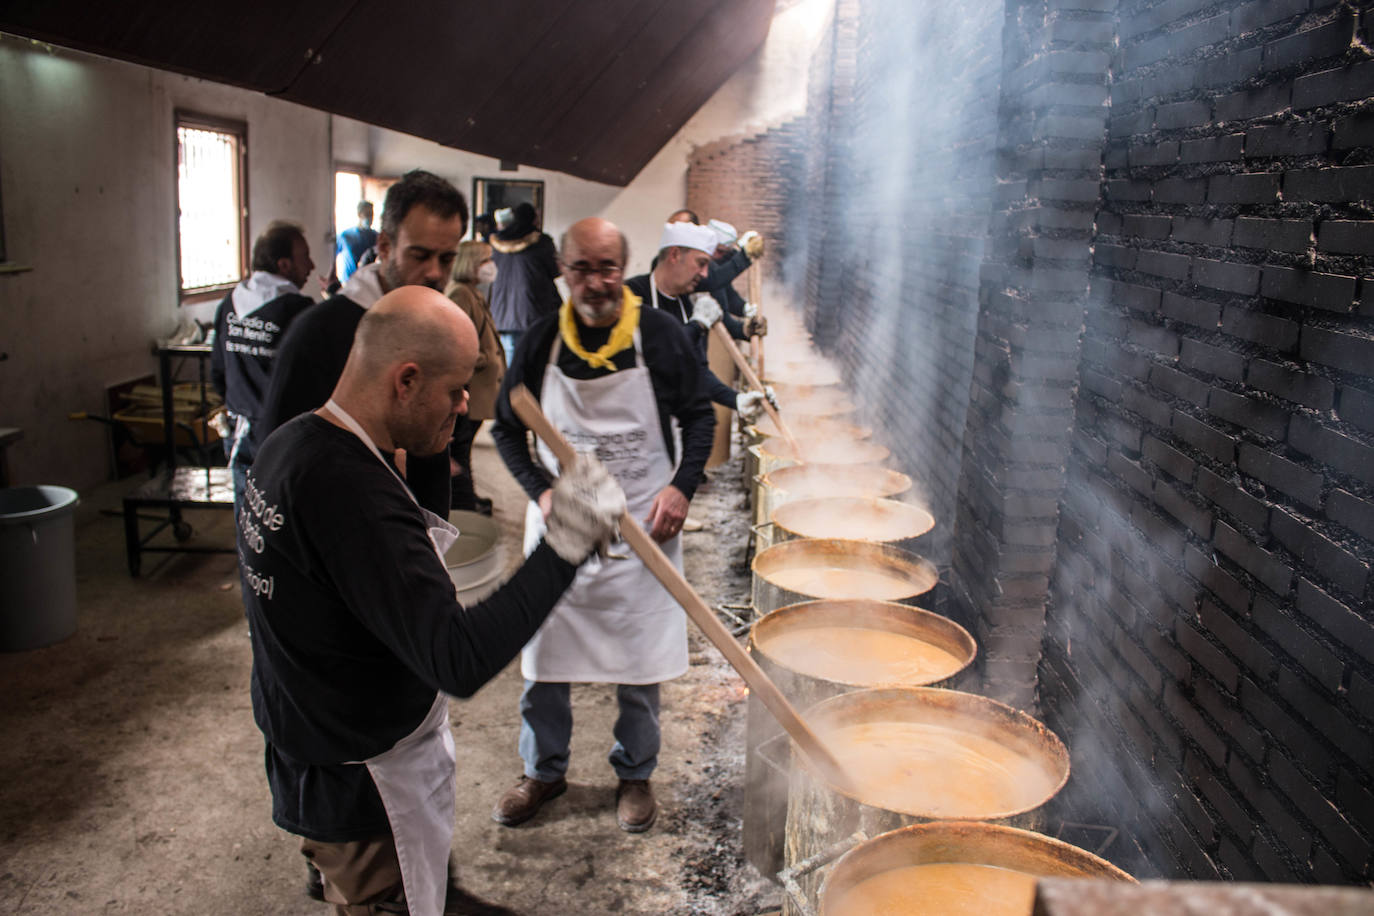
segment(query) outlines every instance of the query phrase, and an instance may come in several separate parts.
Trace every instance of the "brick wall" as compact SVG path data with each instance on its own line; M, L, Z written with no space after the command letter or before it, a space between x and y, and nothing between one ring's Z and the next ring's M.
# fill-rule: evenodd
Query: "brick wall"
M748 136L725 138L695 149L689 157L687 197L687 207L697 213L701 220L720 219L733 225L739 233L754 229L766 239L766 255L762 263L766 275L776 273L776 266L788 256L788 231L785 223L794 176L800 173L806 136L803 118L797 118ZM742 295L748 296L745 275L736 281Z
M1368 880L1374 824L1370 609L1369 562L1374 555L1374 442L1370 284L1374 237L1371 217L1374 63L1354 39L1366 34L1351 5L1288 0L1236 3L1123 0L1120 6L1103 186L1091 272L1092 291L1078 374L1080 388L1040 680L1047 719L1076 748L1075 775L1065 808L1124 828L1139 873L1342 883Z
M1071 746L1074 776L1051 810L1051 831L1077 823L1103 828L1080 837L1089 846L1116 831L1104 854L1140 876L1370 883L1374 834L1374 377L1374 43L1366 5L1332 0L999 0L985 6L842 0L812 65L807 117L797 125L798 168L789 181L784 274L819 344L844 366L849 382L932 506L943 534L934 552L949 592L939 606L978 636L983 691L1037 711Z
M841 364L878 437L894 451L937 520L930 557L941 566L950 562L960 455L973 363L973 343L986 216L992 201L999 30L996 21L963 20L959 10L940 5L843 0L812 68L807 133L810 141L789 224L799 227L787 273L804 305L817 344ZM890 41L894 34L922 36L916 43ZM958 73L958 86L943 86L941 80Z

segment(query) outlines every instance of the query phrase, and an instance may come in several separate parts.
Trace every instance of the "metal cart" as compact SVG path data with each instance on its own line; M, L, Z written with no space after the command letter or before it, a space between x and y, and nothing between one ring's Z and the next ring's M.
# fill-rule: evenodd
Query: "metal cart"
M177 344L158 346L159 371L162 399L162 419L166 442L166 465L158 474L130 493L123 500L125 534L128 565L131 576L139 576L142 553L234 553L236 548L186 544L193 532L190 524L183 519L182 511L189 508L233 511L233 485L230 470L226 467L198 466L177 466L178 434L188 432L187 424L176 421L173 395L174 385L173 360L190 358L196 361L202 408L206 406L206 363L212 352L209 344ZM141 531L140 521L151 516L139 514L142 508L166 511L166 517L156 516L154 528L145 533ZM209 437L204 433L207 411L201 410L199 434L194 425L188 429L192 437L198 438L202 456ZM170 526L176 545L150 543Z

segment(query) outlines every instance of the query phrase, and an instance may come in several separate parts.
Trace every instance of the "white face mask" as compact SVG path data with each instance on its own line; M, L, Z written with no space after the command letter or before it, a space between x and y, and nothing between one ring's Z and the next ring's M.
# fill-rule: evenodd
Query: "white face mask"
M495 264L489 260L479 265L476 273L479 282L486 283L492 283L496 278L498 270Z

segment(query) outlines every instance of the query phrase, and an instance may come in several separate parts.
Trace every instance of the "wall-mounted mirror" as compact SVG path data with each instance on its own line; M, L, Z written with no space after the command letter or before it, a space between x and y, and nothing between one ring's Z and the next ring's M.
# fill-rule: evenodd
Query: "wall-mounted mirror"
M544 181L529 180L473 178L472 211L474 217L492 213L501 208L512 207L525 202L532 204L539 215L541 225L545 214L544 207Z

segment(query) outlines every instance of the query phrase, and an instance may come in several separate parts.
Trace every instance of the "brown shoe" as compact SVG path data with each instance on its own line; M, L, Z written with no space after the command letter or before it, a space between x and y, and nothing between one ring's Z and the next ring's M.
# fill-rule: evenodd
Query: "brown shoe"
M502 795L492 813L493 820L506 826L515 826L528 820L538 813L544 803L564 793L567 788L566 780L561 778L554 782L544 782L523 775L518 783Z
M621 829L633 833L644 832L652 826L657 817L657 806L648 780L631 780L621 779L617 789L617 820Z

